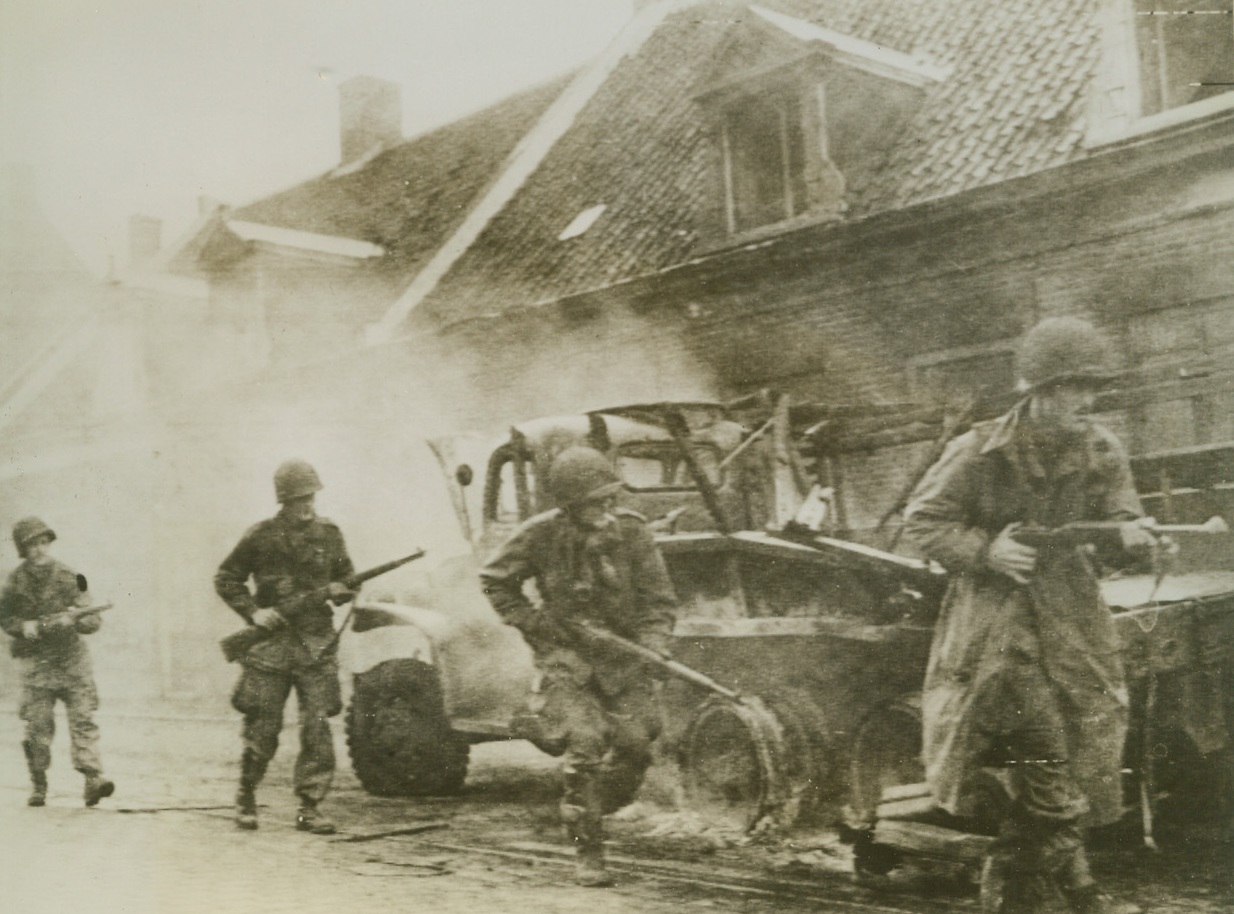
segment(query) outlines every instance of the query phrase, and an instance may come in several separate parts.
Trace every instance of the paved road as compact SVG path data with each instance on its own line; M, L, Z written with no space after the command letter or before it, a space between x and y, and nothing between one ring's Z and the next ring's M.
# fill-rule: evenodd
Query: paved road
M807 835L735 846L704 831L691 833L672 812L646 804L612 827L612 856L656 864L655 873L628 866L615 890L586 890L569 885L568 860L557 851L554 762L522 743L476 746L468 791L462 798L419 802L369 798L343 767L328 807L350 838L433 824L439 829L366 841L321 838L294 832L290 772L295 734L289 732L262 792L262 827L257 833L238 833L229 821L238 740L236 720L102 718L104 757L119 791L96 810L82 808L79 776L68 767L65 734L58 734L48 807L40 810L24 806L27 787L17 722L11 713L0 716L0 911L22 914L82 911L92 914L279 914L344 914L382 909L447 914L550 914L591 910L600 914L659 914L695 908L756 914L775 912L974 912L973 896L933 877L895 881L875 892L853 886L845 874L844 850L824 837ZM1149 857L1124 848L1103 851L1097 862L1120 897L1133 897L1160 914L1207 914L1234 909L1230 849L1201 841Z

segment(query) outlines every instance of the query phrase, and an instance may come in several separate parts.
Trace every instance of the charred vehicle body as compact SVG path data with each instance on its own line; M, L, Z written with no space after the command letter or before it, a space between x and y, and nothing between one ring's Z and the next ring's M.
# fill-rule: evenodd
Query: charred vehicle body
M686 803L701 813L747 828L767 819L786 825L801 820L858 822L868 849L894 840L895 823L929 807L921 782L919 695L937 606L946 584L941 568L873 546L876 535L856 536L845 523L839 470L843 453L923 437L943 416L897 409L849 411L803 406L765 395L736 404L676 403L636 406L522 422L495 446L467 438L432 442L474 556L440 568L431 607L374 598L358 601L352 637L355 679L347 726L353 765L363 785L374 794L411 795L450 792L463 786L470 744L493 739L535 738L534 716L528 712L535 676L530 652L516 631L498 622L479 590L476 565L522 521L553 506L541 484L555 455L581 443L609 455L625 487L621 502L651 520L680 602L671 656L706 676L666 682L667 726L660 745L679 762ZM1144 574L1104 582L1122 634L1136 722L1127 750L1133 797L1141 784L1146 826L1161 794L1169 791L1229 816L1234 642L1234 571L1194 571L1181 567L1167 578ZM1195 449L1136 460L1138 482L1149 512L1182 523L1230 511L1234 446ZM1198 566L1231 568L1229 538L1183 532L1182 554ZM874 851L858 860L875 869L891 858ZM960 427L948 418L939 445Z

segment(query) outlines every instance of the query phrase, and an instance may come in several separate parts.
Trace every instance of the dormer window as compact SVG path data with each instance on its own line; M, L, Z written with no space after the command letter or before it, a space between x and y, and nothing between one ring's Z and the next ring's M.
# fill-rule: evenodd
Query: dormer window
M742 232L798 216L807 209L805 132L799 99L783 91L766 97L740 98L724 107L721 124L726 217L729 233Z
M750 233L763 234L789 223L839 218L848 208L847 187L859 184L879 167L905 123L919 105L923 90L946 76L940 68L896 51L752 4L735 16L727 37L717 46L713 66L700 77L696 100L703 108L714 140L715 214L703 231L719 243Z
M1234 89L1234 0L1134 0L1134 25L1140 75L1140 115L1145 116L1200 101Z
M1097 0L1101 40L1101 55L1090 91L1087 144L1091 146L1122 140L1234 109L1234 0Z

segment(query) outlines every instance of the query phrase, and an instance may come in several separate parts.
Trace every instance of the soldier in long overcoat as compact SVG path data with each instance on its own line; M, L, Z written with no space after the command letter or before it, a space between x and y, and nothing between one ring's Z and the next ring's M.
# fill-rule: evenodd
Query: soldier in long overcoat
M275 493L281 508L276 515L251 527L220 566L213 580L217 594L247 622L270 631L271 636L253 646L241 661L243 670L232 696L232 705L245 717L235 824L249 831L258 828L255 792L278 745L285 703L294 688L300 719L300 751L294 768L294 787L299 803L296 828L316 834L333 834L335 827L319 808L332 782L336 758L328 719L341 712L336 636L330 603L343 604L355 595L342 583L355 572L339 527L315 513L315 494L323 487L313 466L295 459L282 464L274 474ZM324 587L329 589L328 598L302 607L290 619L277 609Z
M98 698L89 651L82 637L99 631L102 616L92 612L74 616L70 610L91 606L90 597L83 584L85 579L52 557L47 550L57 534L37 517L26 517L14 524L13 539L22 562L10 575L0 597L0 627L12 637L11 654L19 660L22 673L21 717L25 722L24 750L33 787L27 805L44 807L48 785L46 773L51 761L51 747L55 730L54 707L58 700L65 704L73 766L85 776L84 797L87 807L114 793L114 783L104 776L98 750L99 730L92 716L98 708Z
M541 677L539 690L541 731L545 743L557 742L563 750L564 792L560 808L564 830L577 849L577 878L580 885L609 885L602 852L602 816L631 802L651 761L651 746L661 727L655 685L646 668L612 648L586 642L572 635L562 621L584 622L661 652L666 650L677 603L667 571L646 521L638 514L615 507L615 498L622 485L603 454L589 448L571 447L556 457L548 481L558 507L529 519L491 558L480 573L484 590L502 619L520 630L534 650ZM534 605L523 590L524 583L533 579L543 602Z
M1017 363L1027 395L1012 411L957 438L923 479L906 510L905 537L921 554L942 564L954 575L937 622L923 694L924 754L928 782L939 804L955 814L971 813L983 770L998 769L1012 799L983 873L983 903L988 912L1034 911L1058 885L1075 911L1109 911L1110 901L1098 890L1087 868L1080 826L1112 823L1121 813L1120 772L1129 701L1112 616L1101 598L1092 553L1075 545L1029 546L1015 538L1021 527L1055 528L1079 521L1122 521L1120 558L1151 549L1154 538L1136 521L1142 514L1126 455L1117 438L1085 415L1108 374L1106 342L1091 325L1073 318L1044 320L1025 336Z

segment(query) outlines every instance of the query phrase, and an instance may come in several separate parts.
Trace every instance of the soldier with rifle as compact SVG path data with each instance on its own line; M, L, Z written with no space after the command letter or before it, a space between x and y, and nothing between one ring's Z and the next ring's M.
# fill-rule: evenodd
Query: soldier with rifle
M1100 596L1094 560L1126 563L1149 558L1157 542L1143 521L1126 454L1116 437L1086 416L1100 387L1111 378L1106 341L1089 323L1070 318L1045 319L1026 334L1016 360L1025 396L1011 411L954 439L919 484L906 509L905 538L919 553L945 566L953 575L935 630L923 694L924 754L927 779L937 803L954 814L973 813L983 769L1001 769L1010 800L982 871L982 908L988 914L1023 914L1051 908L1060 891L1073 912L1118 911L1089 873L1081 827L1116 822L1122 811L1120 771L1129 704L1113 618ZM1094 522L1104 526L1073 536L1040 534ZM1084 541L1103 547L1096 556Z
M555 458L549 476L549 488L558 508L530 518L481 570L482 585L493 606L506 622L520 630L534 651L541 678L538 697L544 744L555 743L563 750L564 791L560 808L563 830L577 850L576 880L583 886L612 885L604 863L602 817L633 801L651 759L651 745L661 729L654 680L645 664L632 660L624 648L587 635L584 627L610 633L656 651L652 656L663 662L677 604L665 565L643 517L615 506L621 484L605 455L586 447L570 447ZM522 587L533 579L543 603L533 604Z
M323 486L311 464L293 459L280 465L273 476L280 512L250 528L220 566L214 578L216 593L244 620L267 635L253 638L240 659L243 669L232 696L232 705L244 716L243 741L235 819L238 828L251 831L258 826L255 792L278 745L284 706L293 687L296 692L300 718L300 751L294 770L294 789L299 802L295 828L315 834L334 834L335 826L319 809L332 782L335 762L329 719L341 712L336 633L330 604L341 605L355 597L347 582L355 573L338 526L315 512L315 495Z
M102 624L99 614L107 606L92 606L85 579L52 557L48 548L56 538L55 532L36 516L19 519L11 532L21 563L9 576L0 598L0 626L12 639L11 652L21 665L23 687L20 714L26 725L23 746L32 783L28 806L41 807L46 803L47 776L55 727L54 708L58 699L64 703L70 731L72 764L85 777L84 798L86 807L114 794L115 784L104 776L97 746L100 732L92 717L99 704L89 651L81 636L96 633Z

